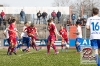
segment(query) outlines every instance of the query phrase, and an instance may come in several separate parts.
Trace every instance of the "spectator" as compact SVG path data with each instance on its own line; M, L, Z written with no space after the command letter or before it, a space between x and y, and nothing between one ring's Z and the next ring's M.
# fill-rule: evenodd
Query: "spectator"
M42 13L42 17L45 24L46 24L47 13L45 11Z
M41 15L40 10L37 14L37 22L38 22L39 19L39 23L40 25L40 21ZM36 24L37 24L37 23L36 23Z
M0 15L0 27L2 23L2 19Z
M56 17L56 13L53 9L53 13L52 11L51 15L53 18L54 21Z
M69 26L71 24L69 18L67 21L67 26Z
M81 17L79 17L76 22L80 23L79 22L81 23L79 24L82 24L82 20L79 18Z
M25 22L25 11L24 13L23 8L20 13L20 20Z
M2 9L1 16L2 22L4 20L5 14Z
M83 19L83 26L85 26L87 21L86 19Z
M7 23L5 19L3 19L3 28L6 29Z
M58 22L59 23L60 22L61 12L58 10L57 14Z
M10 17L9 16L8 23L9 25L10 23L12 18Z

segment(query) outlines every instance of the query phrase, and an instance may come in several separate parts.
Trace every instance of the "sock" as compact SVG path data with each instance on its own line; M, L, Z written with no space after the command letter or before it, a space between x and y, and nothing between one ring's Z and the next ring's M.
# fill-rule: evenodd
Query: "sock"
M11 53L14 52L14 48L11 48Z
M50 53L50 45L47 45L47 53Z
M96 54L96 56L95 54L97 66L100 66L100 60L99 55Z
M9 45L8 50L9 53L11 49L11 48Z
M78 46L76 44L76 49L78 53Z
M15 53L17 48L17 47L15 47L14 50Z
M78 52L82 51L81 50L81 49L80 45L76 46L78 47Z
M61 47L63 50L63 46L64 46L62 43Z
M33 41L32 45L33 43L33 46L36 50L37 52L37 48L35 43Z
M55 51L56 53L57 51L56 47L53 43L52 46Z

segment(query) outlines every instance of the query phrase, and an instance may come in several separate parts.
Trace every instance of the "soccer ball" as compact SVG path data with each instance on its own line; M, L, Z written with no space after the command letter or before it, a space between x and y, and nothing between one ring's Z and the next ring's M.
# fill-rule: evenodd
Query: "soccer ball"
M70 46L67 44L66 45L66 49L69 49Z

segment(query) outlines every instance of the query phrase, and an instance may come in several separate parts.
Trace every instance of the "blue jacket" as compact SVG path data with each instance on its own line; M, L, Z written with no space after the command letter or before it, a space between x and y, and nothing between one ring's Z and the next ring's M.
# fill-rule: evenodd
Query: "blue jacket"
M25 16L25 12L23 11L21 11L20 14L21 17Z

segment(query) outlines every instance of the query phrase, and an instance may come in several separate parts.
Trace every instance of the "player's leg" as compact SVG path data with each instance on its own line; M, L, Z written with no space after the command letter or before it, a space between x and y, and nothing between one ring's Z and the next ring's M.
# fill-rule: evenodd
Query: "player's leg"
M7 52L7 55L9 55L11 48L10 40L8 38L7 41L9 45Z
M59 53L57 49L55 44L54 43L56 39L56 37L55 36L51 36L51 39L50 46L51 44L55 52L55 54L58 54Z
M75 43L76 49L78 53L81 51L80 44L80 38L76 38L76 42Z
M97 41L98 45L98 60L97 58L98 62L98 66L100 66L100 58L99 54L100 48L100 40Z
M95 54L97 66L100 66L100 61L99 63L100 59L99 61L98 49L98 45L99 41L95 39L93 40L91 40L91 45L93 50Z
M69 47L69 42L68 38L65 39L66 43L66 47L65 45L66 53L68 51Z
M51 39L50 35L47 40L47 54L50 54L50 48L51 44L50 46Z
M64 48L64 41L65 43L64 39L62 39L61 46L61 50L62 52L64 50L63 46Z

